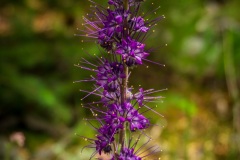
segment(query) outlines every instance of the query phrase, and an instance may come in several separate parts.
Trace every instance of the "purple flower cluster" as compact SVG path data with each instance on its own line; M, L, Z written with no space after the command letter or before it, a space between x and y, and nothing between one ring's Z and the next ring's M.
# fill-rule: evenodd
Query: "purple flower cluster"
M120 86L117 86L118 82L116 81L123 79L121 78L125 78L125 75L123 73L123 65L120 63L114 62L110 63L107 61L105 61L103 65L98 67L97 80L98 78L97 84L101 86L103 86L104 89L113 91L114 92Z
M133 89L128 87L128 80L130 75L129 70L133 68L133 66L142 65L143 63L149 55L149 51L146 51L144 42L149 31L163 16L148 20L145 21L144 16L139 14L139 11L142 0L108 0L110 7L107 9L91 0L89 1L93 3L94 12L87 17L83 17L85 29L81 31L86 34L81 35L90 38L96 39L97 43L107 52L107 58L103 55L100 57L96 56L98 63L92 63L82 57L81 64L75 65L81 68L89 71L93 71L96 74L89 79L77 81L80 82L94 81L95 83L93 91L82 91L88 93L83 99L90 95L96 95L101 97L99 102L88 103L84 105L85 108L89 108L93 114L96 120L100 122L100 127L93 126L97 132L96 139L88 139L91 143L90 148L95 148L94 156L97 152L100 156L104 152L112 155L112 160L141 160L141 157L134 152L135 147L130 147L130 142L126 142L126 139L132 139L126 137L126 131L133 132L140 131L141 133L151 125L149 119L142 114L148 111L152 111L158 114L156 111L146 105L147 102L162 98L148 95L152 93L159 92L152 89L146 90L140 88L138 93L132 93ZM95 104L100 104L96 108ZM144 112L141 108L145 108Z
M134 40L129 37L125 38L127 39L122 39L122 42L117 44L117 48L116 53L117 54L121 55L123 60L124 60L127 66L140 65L142 64L142 59L146 58L149 54L144 51L145 44L143 44Z
M132 148L123 148L118 159L121 160L141 160L141 158L135 155L134 154L134 149Z
M114 132L110 127L105 125L98 129L98 135L96 136L97 140L95 140L96 147L96 151L100 154L101 154L102 150L106 153L110 153L112 150L110 145L114 140L114 136L113 138Z
M122 105L113 104L107 107L109 108L109 109L104 118L106 123L110 126L112 130L114 130L118 131L119 129L123 129L124 125L124 123L128 123L130 128L128 128L132 131L144 129L148 127L150 123L149 120L139 113L131 104L132 103L126 103L121 106Z

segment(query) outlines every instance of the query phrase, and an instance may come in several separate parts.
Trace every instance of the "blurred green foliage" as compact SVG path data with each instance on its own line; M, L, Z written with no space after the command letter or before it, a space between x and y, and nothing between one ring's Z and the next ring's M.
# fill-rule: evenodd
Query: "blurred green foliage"
M239 101L238 87L240 83L240 17L239 10L240 0L184 0L176 1L172 0L162 1L147 0L142 7L143 12L150 11L157 6L162 6L157 14L167 16L157 26L147 42L147 46L156 48L150 57L151 60L166 64L165 68L150 64L148 69L143 66L134 69L130 81L135 87L140 84L145 88L153 88L157 89L170 88L160 94L165 97L163 103L155 102L149 105L158 105L158 110L165 118L153 116L153 121L167 126L162 129L153 127L149 132L154 134L157 141L163 150L160 156L165 160L172 159L197 160L238 159L240 152L236 142L240 141L239 133L233 128L234 118L233 110ZM89 112L81 107L81 99L85 94L78 91L81 89L91 90L91 84L72 83L72 81L87 78L91 74L73 66L82 57L90 58L84 53L98 54L99 50L95 43L81 43L81 37L73 36L78 33L77 28L81 28L82 16L89 11L89 2L79 0L59 1L35 0L1 0L0 5L0 119L0 159L34 159L38 160L47 159L87 159L91 151L87 151L80 154L81 147L86 143L74 133L81 135L94 135L94 131L83 122L81 118L91 116ZM25 147L20 147L9 140L9 136L16 131L20 131L24 133L26 140ZM89 102L97 97L89 97L83 102ZM106 1L95 0L103 5Z

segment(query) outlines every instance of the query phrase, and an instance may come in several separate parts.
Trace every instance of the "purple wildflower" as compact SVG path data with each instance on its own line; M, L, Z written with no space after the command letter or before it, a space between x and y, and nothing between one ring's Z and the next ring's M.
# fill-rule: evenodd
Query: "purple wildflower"
M113 47L114 40L112 38L112 34L111 30L103 30L99 31L98 39L98 43L99 43L101 47L105 48L107 50L111 50Z
M132 22L133 27L134 31L141 32L146 32L150 29L149 28L145 26L144 21L144 19L140 16L132 18L131 22Z
M95 73L96 74L89 79L77 81L80 82L95 82L93 91L80 90L88 94L82 99L82 100L91 95L95 95L100 97L100 101L85 104L83 107L88 108L93 114L94 118L90 119L86 119L93 128L98 132L95 139L87 139L91 144L85 147L88 148L94 148L96 149L90 158L91 160L97 153L101 155L102 152L112 154L112 160L140 160L148 155L141 157L137 155L139 150L134 152L138 140L131 146L132 137L125 137L127 134L126 129L130 132L135 132L141 129L141 133L145 135L144 130L150 126L150 120L142 114L148 111L152 111L160 115L152 108L147 106L147 102L151 102L162 97L159 96L148 96L150 94L161 91L151 89L147 90L139 89L139 92L132 94L132 88L128 88L128 81L130 74L129 70L134 66L143 64L143 61L150 61L145 58L151 54L146 51L144 42L149 31L163 16L144 21L147 15L140 15L140 5L143 0L108 0L110 7L106 8L95 2L88 0L93 3L93 13L89 14L85 17L83 17L85 29L81 31L85 34L82 35L96 40L103 49L108 52L108 58L104 58L104 53L100 57L96 56L98 63L92 63L82 57L81 64L75 65L81 68ZM94 120L99 122L100 126L94 126L89 120ZM150 13L155 12L158 8L157 9L149 12ZM145 107L145 111L141 109Z
M131 149L127 148L123 148L123 149L120 154L118 158L118 160L142 160L142 159L134 154L134 150L132 147Z
M132 66L138 64L142 64L142 59L147 57L150 54L144 51L145 44L143 44L134 40L129 37L125 40L124 38L122 41L122 43L118 43L117 46L116 54L120 54L128 66Z
M114 36L115 37L120 37L122 36L123 26L123 21L128 17L128 13L126 12L122 9L117 9L113 11L109 9L108 9L104 19L102 19L103 27L98 33L99 33L98 38L98 43L104 48L109 51L113 49L113 45L115 42Z
M166 90L168 89L156 90L153 89L143 90L143 88L141 88L138 90L140 91L134 94L132 99L135 99L140 107L144 106L144 101L145 103L148 102L155 101L153 100L164 98L161 96L149 96L149 94L151 94L159 92L165 90Z
M130 126L130 130L132 131L136 131L137 129L140 130L148 128L149 124L150 124L149 120L142 115L135 109L133 107L130 103L125 103L124 107L127 111L126 121L127 120L129 122Z
M123 0L109 0L108 3L108 4L112 5L117 8L123 8ZM128 3L129 6L132 6L136 3L141 1L143 0L129 0Z
M135 94L134 97L137 101L139 105L139 106L143 106L144 97L144 93L142 88L140 88L138 93Z
M115 62L111 63L110 63L107 61L105 61L103 65L98 67L97 74L97 85L101 86L106 90L110 92L113 92L117 90L119 86L118 81L122 81L122 78L125 78L125 75L123 73L123 65L120 63Z
M108 127L110 126L102 126L102 127L98 129L98 131L97 140L95 140L96 150L101 155L102 150L106 153L110 153L112 149L111 148L110 144L114 141L114 137L115 131L110 128Z
M130 130L133 131L145 129L149 126L150 123L149 120L142 115L138 113L138 111L133 109L131 112L129 112L127 119L129 121L130 125Z
M123 1L121 0L109 0L108 3L108 4L113 5L117 7L123 7Z
M105 105L116 103L117 102L119 97L120 97L120 92L121 91L117 90L114 92L110 92L106 90L105 89L102 93L101 99L102 103L107 104Z
M109 107L109 110L104 117L105 122L109 125L110 128L111 126L111 129L119 131L117 130L122 129L123 129L123 124L125 121L124 115L123 114L124 112L120 106L115 104L113 104L107 107Z
M124 10L118 9L114 11L110 10L108 10L108 17L106 18L106 22L104 22L104 27L106 30L110 30L110 33L114 34L115 32L119 32L123 31L123 22L126 17L127 15L128 17L128 15L124 13Z

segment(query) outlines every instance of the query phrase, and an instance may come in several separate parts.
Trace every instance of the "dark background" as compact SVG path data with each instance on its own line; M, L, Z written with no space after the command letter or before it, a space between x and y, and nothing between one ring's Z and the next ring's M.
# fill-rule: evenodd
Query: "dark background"
M167 17L157 25L154 32L147 41L147 48L155 47L155 50L148 59L167 65L164 67L146 63L150 67L142 66L134 69L129 82L136 87L140 84L145 88L169 89L157 94L165 97L163 102L155 102L149 105L158 105L157 110L166 117L162 118L151 113L152 122L165 127L152 127L148 131L162 150L160 156L162 160L231 160L240 158L240 100L239 96L240 74L240 16L239 12L240 0L173 0L161 1L147 0L143 5L143 11L150 11L160 5L161 9L156 12ZM91 155L92 150L86 150L81 154L81 149L86 143L78 135L93 137L95 133L92 128L84 124L83 117L91 117L89 111L82 108L80 99L87 94L79 92L79 88L91 90L91 83L72 83L73 81L87 78L90 73L73 66L82 57L86 57L85 50L93 54L100 54L96 44L88 42L81 43L82 38L73 35L79 33L76 29L82 27L82 16L89 12L90 3L86 0L50 0L0 0L0 159L7 160L49 160L54 159L65 160L84 160ZM84 102L88 102L98 99L92 96L85 99ZM98 1L107 7L107 1ZM25 143L21 145L23 138Z

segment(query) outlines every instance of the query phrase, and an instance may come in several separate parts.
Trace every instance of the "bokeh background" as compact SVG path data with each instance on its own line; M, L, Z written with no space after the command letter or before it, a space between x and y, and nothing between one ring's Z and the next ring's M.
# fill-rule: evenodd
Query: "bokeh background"
M165 118L150 114L153 122L159 124L160 127L153 127L147 131L162 149L160 154L161 160L240 160L240 100L239 96L240 76L240 0L167 0L163 1L147 0L142 8L145 12L150 11L160 5L161 9L156 12L167 17L157 25L147 42L147 46L156 48L149 58L166 65L166 67L145 63L150 67L142 66L134 69L131 76L130 83L135 86L141 84L143 88L169 89L157 94L165 97L163 102L157 102L148 105L158 105L157 109ZM85 50L93 54L100 54L96 44L88 42L81 43L82 38L74 35L79 33L76 28L81 28L82 16L89 12L90 3L86 0L0 0L0 160L87 160L92 151L86 149L81 155L81 149L86 143L77 135L94 136L94 131L81 119L91 116L89 112L81 107L81 98L86 94L79 92L79 89L91 89L91 83L71 83L75 80L87 78L90 73L73 66L82 57L86 57ZM84 102L95 101L97 97L92 96L85 99ZM107 4L106 0L96 0L102 4Z

